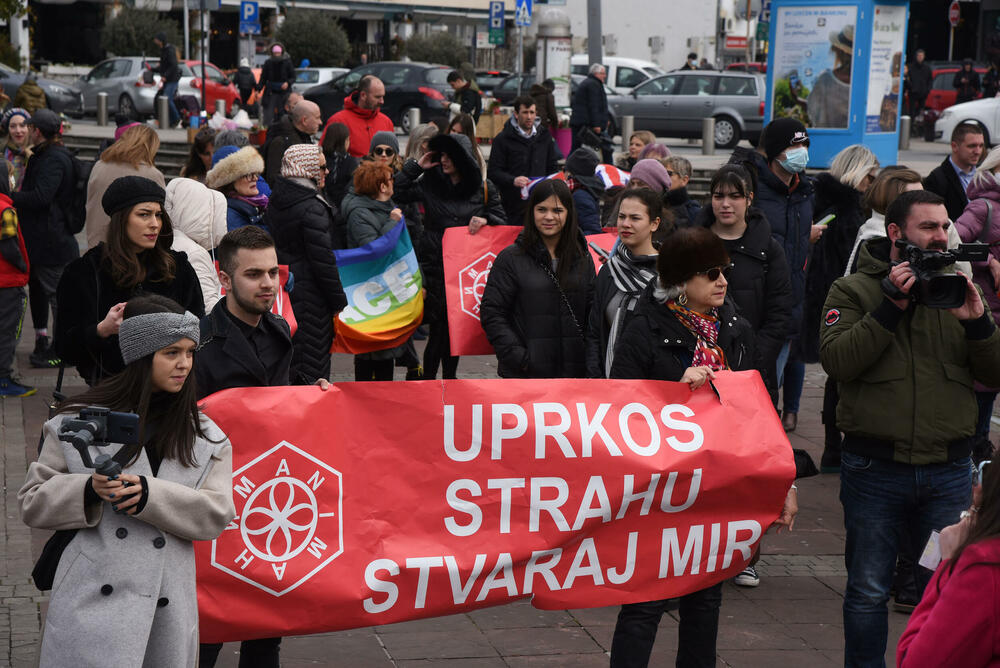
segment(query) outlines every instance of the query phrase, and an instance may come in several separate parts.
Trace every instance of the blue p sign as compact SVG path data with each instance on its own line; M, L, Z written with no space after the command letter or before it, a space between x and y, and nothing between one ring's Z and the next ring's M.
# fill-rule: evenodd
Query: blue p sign
M242 0L240 7L241 22L256 22L258 19L258 3L254 0Z

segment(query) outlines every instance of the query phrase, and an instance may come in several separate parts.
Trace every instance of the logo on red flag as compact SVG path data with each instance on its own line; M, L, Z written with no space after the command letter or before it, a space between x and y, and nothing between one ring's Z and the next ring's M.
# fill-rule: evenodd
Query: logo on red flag
M343 552L342 489L341 472L285 440L233 472L233 496L237 515L219 538L213 541L211 563L214 567L275 596L286 594L310 579Z
M487 252L462 269L459 279L459 286L461 298L461 310L478 321L480 317L480 310L481 302L491 268L496 258L496 254L492 252Z

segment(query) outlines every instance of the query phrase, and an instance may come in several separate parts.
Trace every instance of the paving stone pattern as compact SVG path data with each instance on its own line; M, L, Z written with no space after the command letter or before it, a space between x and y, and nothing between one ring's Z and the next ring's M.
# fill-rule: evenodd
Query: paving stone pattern
M846 578L842 558L844 538L836 475L827 475L799 481L800 512L793 532L766 536L759 568L763 580L757 589L744 589L725 584L718 645L718 666L842 666L842 594ZM530 668L571 666L582 668L607 666L617 608L547 611L535 610L525 601L453 616L283 640L282 665L288 668L316 666L492 668L505 666ZM36 397L2 400L2 463L4 519L0 532L0 667L35 665L46 598L32 586L29 576L32 563L48 536L46 532L28 530L19 520L16 498L28 462L35 456L40 426L44 420L56 373L28 369L30 329L19 347L18 358L23 380L40 388ZM790 436L794 447L806 448L818 464L824 435L819 415L825 377L819 367L809 367L797 431ZM677 644L677 613L664 616L650 666L672 666ZM465 378L495 378L495 359L480 357L462 359L458 375ZM892 612L887 663L894 664L894 646L908 618ZM352 381L353 367L350 356L337 355L334 361L333 380ZM238 643L225 644L218 667L235 668L238 663ZM83 387L76 374L67 374L70 390Z

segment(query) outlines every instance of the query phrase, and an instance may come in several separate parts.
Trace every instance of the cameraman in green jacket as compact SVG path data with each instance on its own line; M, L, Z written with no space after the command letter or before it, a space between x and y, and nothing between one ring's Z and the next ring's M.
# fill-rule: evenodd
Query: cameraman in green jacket
M950 222L943 199L934 193L920 190L902 193L889 207L886 216L887 238L871 239L861 247L858 272L835 281L826 299L821 327L821 360L825 371L839 383L838 428L845 433L842 457L840 498L844 509L848 579L844 602L845 666L884 666L887 632L887 603L898 546L918 556L932 533L956 522L971 502L971 451L977 416L974 380L992 387L1000 385L1000 334L977 289L967 276L964 303L955 308L943 309L926 306L916 273L894 242L901 239L921 249L945 252ZM926 586L930 571L916 569L918 593ZM901 535L908 535L911 544L900 546Z

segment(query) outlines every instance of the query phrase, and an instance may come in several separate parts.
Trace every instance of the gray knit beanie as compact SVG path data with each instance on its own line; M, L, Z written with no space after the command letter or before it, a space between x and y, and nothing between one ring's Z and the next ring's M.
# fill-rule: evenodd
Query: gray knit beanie
M369 154L373 154L375 148L380 145L385 145L391 147L397 155L400 153L398 140L394 132L381 131L374 134L370 144Z
M131 316L123 320L119 330L119 344L124 362L129 364L175 343L183 338L191 339L197 345L200 340L200 320L189 311L182 314L163 312Z

